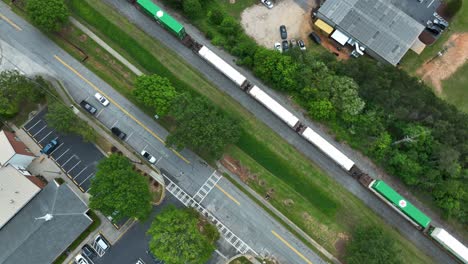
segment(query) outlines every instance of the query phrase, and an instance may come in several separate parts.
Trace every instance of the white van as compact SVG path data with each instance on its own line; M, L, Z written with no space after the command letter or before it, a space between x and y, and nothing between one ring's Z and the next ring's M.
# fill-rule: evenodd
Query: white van
M110 247L108 243L103 238L100 234L95 238L95 245L99 247L104 251L105 251Z

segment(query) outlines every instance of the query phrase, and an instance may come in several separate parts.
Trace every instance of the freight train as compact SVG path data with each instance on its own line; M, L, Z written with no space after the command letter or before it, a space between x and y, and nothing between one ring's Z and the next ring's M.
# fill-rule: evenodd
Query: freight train
M431 219L408 201L383 181L374 179L357 167L354 162L311 128L306 126L303 122L264 91L257 86L252 84L245 76L217 55L207 47L198 43L189 36L186 32L183 25L164 11L150 0L133 0L132 2L139 9L151 17L158 23L176 37L186 46L191 49L201 57L222 73L240 88L270 111L295 131L320 150L357 180L370 191L396 211L404 218L431 238L463 263L468 263L468 248L442 228L435 226L431 224Z

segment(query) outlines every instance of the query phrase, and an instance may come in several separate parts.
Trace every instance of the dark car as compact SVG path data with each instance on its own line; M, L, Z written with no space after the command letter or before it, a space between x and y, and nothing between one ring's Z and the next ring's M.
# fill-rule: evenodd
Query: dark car
M306 50L306 48L305 44L303 40L298 40L298 46L299 46L301 50Z
M441 30L435 27L426 27L426 31L427 30L433 34L433 35L438 36L441 32Z
M289 45L287 40L283 40L282 43L282 48L284 52L288 50L289 49Z
M321 44L321 39L317 33L313 32L312 31L309 35L309 38L313 40L315 43L320 44Z
M94 259L97 255L96 251L90 246L91 245L86 244L82 247L82 254L89 258L90 259Z
M282 25L280 27L280 33L281 37L283 40L287 39L287 33L286 26Z
M122 132L118 127L112 127L111 130L114 135L123 140L126 138L126 133Z
M47 155L51 153L57 146L58 145L58 141L56 140L51 140L46 146L45 145L41 151L40 149L40 152Z
M97 109L86 101L84 100L83 99L80 103L81 106L88 112L93 115L96 114L97 110Z

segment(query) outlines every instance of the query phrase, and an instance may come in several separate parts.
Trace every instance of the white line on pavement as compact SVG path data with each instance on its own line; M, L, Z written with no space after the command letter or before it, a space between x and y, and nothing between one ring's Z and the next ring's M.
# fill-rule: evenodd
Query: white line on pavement
M72 178L74 179L81 174L84 170L88 168L88 166L87 166L84 168L74 177Z
M60 159L65 153L66 153L71 149L68 149L63 153L56 159L55 160L57 163L59 158Z
M73 158L76 156L74 155L72 155L65 163L61 165L62 168Z
M33 128L40 122L43 120L38 120L33 126L28 129L25 130L29 131Z
M53 130L51 131L45 136L40 140L37 142L40 143L41 142L53 132Z
M44 129L48 126L44 125L40 130L33 135L33 137L34 137Z
M49 155L51 155L60 148L63 144L62 142L58 147L53 150Z
M72 170L79 164L81 163L81 160L79 160L71 169L66 172L68 173Z

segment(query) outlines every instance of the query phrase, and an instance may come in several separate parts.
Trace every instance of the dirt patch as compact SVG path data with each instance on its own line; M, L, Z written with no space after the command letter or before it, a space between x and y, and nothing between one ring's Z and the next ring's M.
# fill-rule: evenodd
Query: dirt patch
M262 5L255 5L244 10L241 16L241 23L247 34L256 40L259 44L272 49L275 42L281 42L279 30L279 25L285 25L288 33L288 39L306 39L307 34L310 33L310 28L309 21L311 20L310 16L310 12L315 6L315 1L309 0L306 7L300 6L295 0L282 0L284 1L277 2L273 8L269 9Z
M448 78L455 73L458 68L465 64L468 59L468 33L454 33L444 45L443 49L439 54L427 61L417 70L417 74L425 81L430 83L434 86L435 90L438 94L442 94L442 81Z
M241 165L239 161L235 159L228 155L224 155L222 159L220 160L221 164L231 172L238 176L242 181L246 183L250 180L252 179L256 179L257 178L252 176L247 168Z

